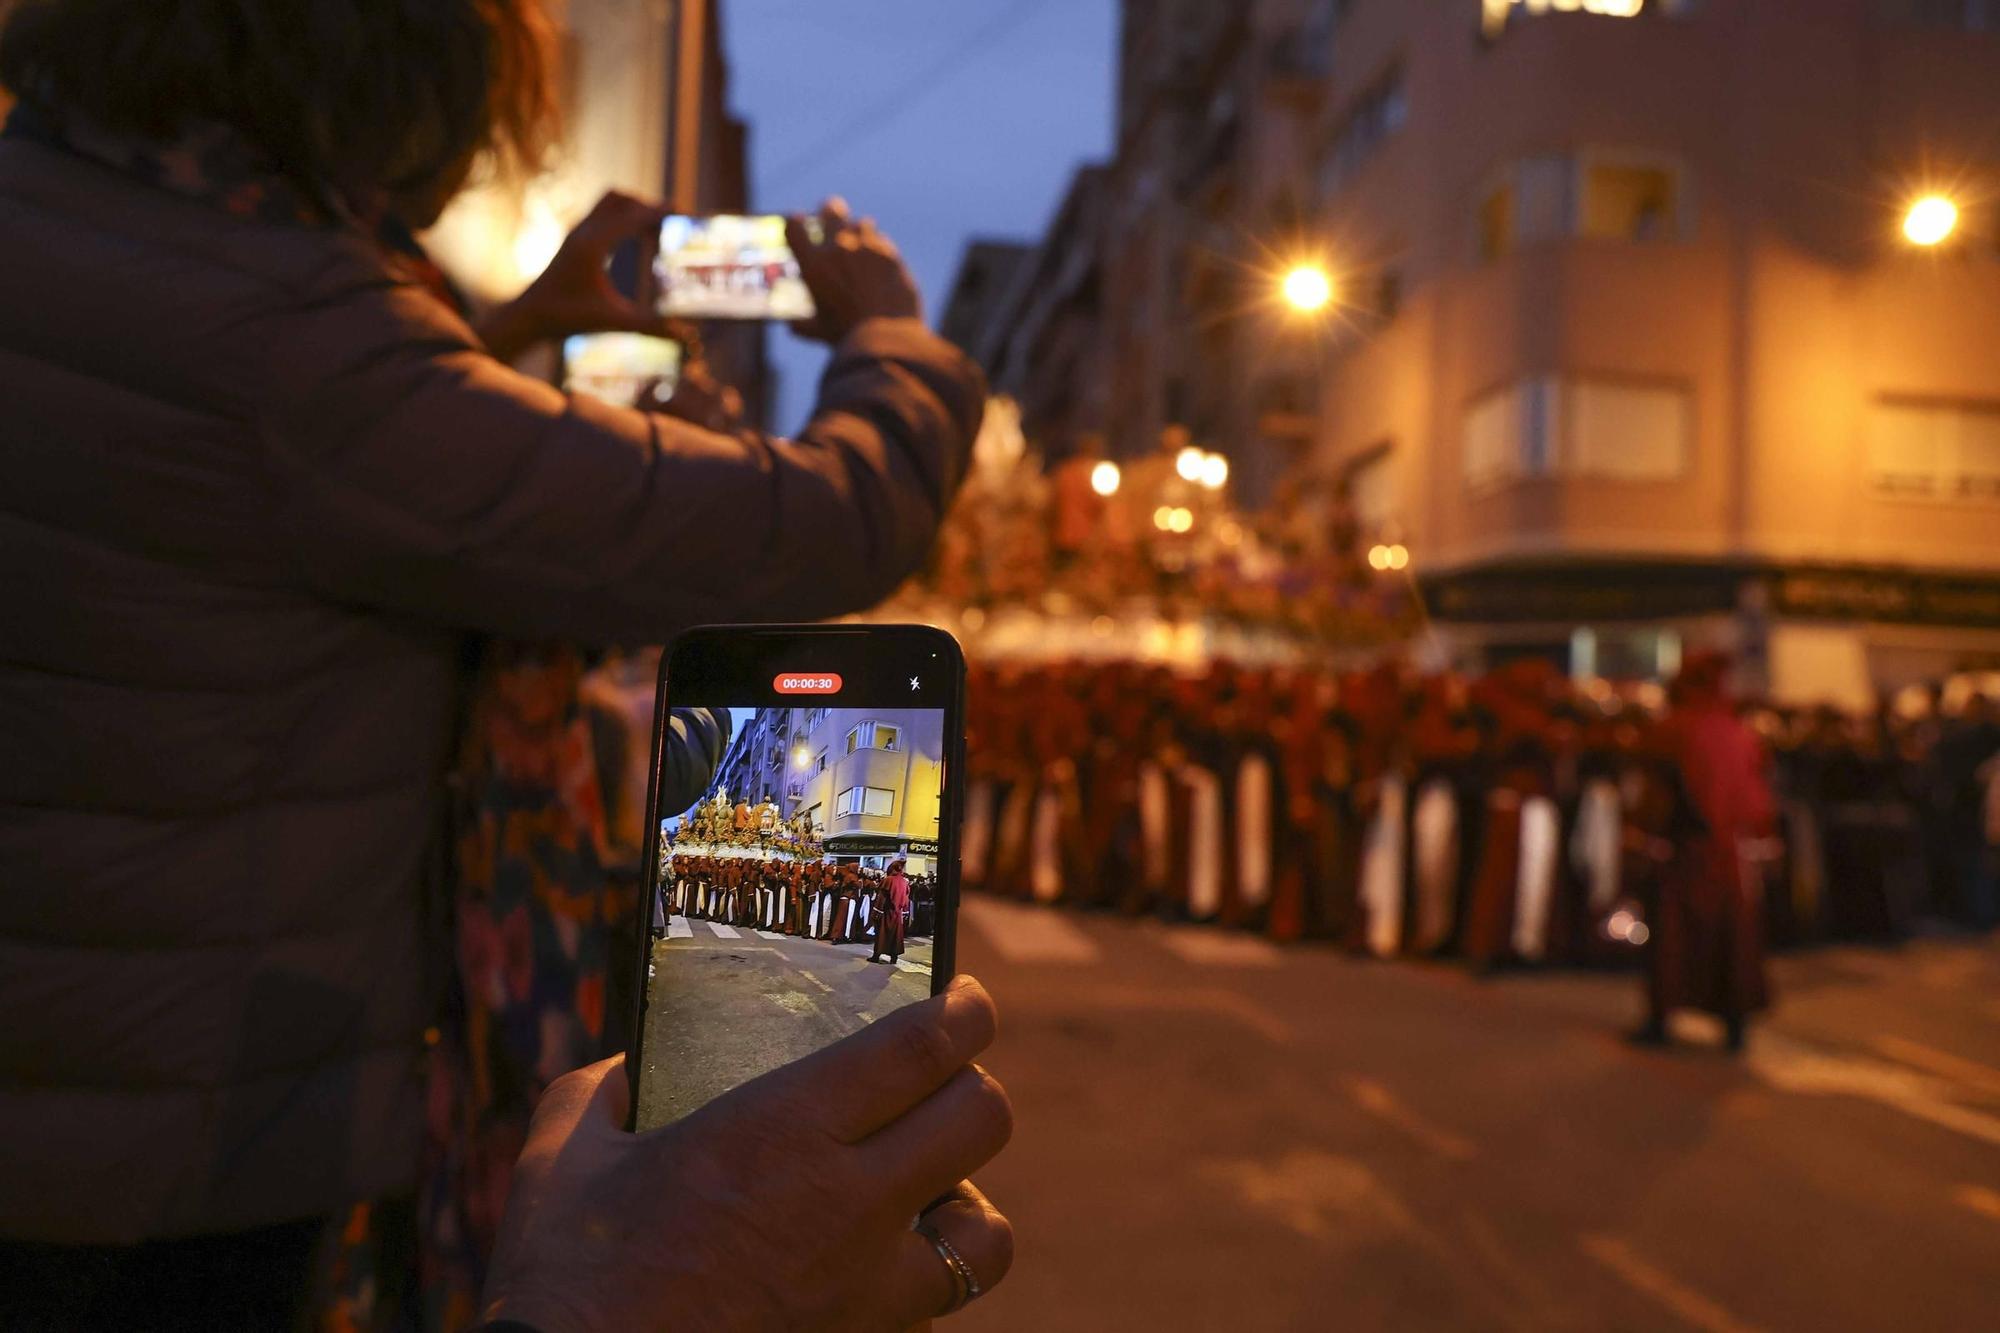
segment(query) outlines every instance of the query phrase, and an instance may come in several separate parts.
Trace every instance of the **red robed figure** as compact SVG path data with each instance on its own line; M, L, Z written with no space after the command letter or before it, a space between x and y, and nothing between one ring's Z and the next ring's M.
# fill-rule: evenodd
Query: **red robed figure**
M1674 710L1661 726L1657 741L1678 768L1688 799L1704 826L1671 862L1662 878L1649 955L1649 998L1655 1023L1676 1007L1694 1007L1717 1014L1730 1023L1732 1040L1739 1040L1742 1017L1766 1006L1769 998L1764 962L1760 857L1773 828L1775 812L1762 740L1733 710L1724 688L1727 659L1706 654L1691 662L1676 685Z

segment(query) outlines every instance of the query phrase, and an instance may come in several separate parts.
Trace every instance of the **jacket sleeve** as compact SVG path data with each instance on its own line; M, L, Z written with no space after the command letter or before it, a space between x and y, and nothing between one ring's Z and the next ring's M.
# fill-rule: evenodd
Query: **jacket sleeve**
M455 628L606 643L660 642L692 623L815 619L864 608L886 595L919 564L962 477L984 405L984 380L968 359L914 321L869 321L835 350L810 421L796 439L705 431L674 419L567 396L492 359L452 314L419 288L383 285L277 321L287 336L268 339L259 426L280 509L281 535L305 582L327 597Z

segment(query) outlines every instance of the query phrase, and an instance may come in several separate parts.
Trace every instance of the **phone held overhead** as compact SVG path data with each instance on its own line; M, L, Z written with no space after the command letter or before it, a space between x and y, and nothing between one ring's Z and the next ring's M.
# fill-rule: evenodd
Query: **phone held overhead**
M815 304L786 235L786 219L780 215L671 215L662 222L654 269L659 313L672 318L697 319L803 321L815 316Z

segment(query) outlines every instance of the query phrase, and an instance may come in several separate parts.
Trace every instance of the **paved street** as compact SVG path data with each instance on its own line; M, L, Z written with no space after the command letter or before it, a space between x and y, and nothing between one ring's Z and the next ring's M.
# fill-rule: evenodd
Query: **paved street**
M868 945L836 945L675 916L669 920L669 936L656 942L652 953L654 1025L649 1031L641 1080L646 1106L660 1108L661 1122L676 1119L723 1092L838 1039L903 1004L926 997L930 988L931 943L912 939L897 966L867 963Z
M1629 1048L1618 1037L1638 1017L1635 979L1605 975L1515 975L1479 982L1450 967L1356 961L1323 949L1275 949L1251 938L975 901L966 906L961 956L1000 998L1004 1034L989 1063L1011 1090L1020 1120L1014 1145L980 1182L1015 1218L1021 1250L1009 1284L950 1325L961 1330L1705 1330L1996 1329L2000 1319L2000 944L1931 940L1899 950L1840 949L1779 961L1780 1010L1739 1064L1717 1050L1720 1032L1688 1023L1689 1047L1662 1053Z

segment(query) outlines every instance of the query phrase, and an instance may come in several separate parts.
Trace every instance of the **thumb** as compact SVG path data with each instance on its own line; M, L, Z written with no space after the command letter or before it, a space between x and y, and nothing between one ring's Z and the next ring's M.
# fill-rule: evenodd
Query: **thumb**
M547 1087L534 1111L530 1139L548 1136L564 1139L586 1120L596 1120L622 1130L629 1114L629 1086L623 1054L562 1076Z

